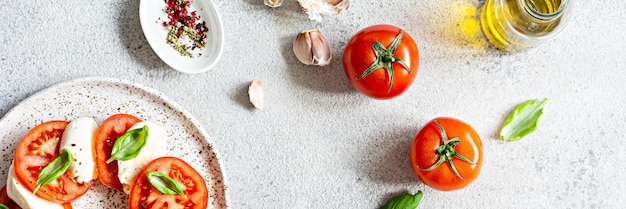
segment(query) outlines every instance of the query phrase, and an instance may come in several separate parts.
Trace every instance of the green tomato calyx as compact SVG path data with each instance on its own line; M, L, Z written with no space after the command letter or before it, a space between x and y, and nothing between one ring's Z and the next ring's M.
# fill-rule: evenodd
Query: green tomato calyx
M423 169L421 168L419 169L426 171L430 171L435 169L439 167L444 161L447 162L454 173L457 177L464 181L464 179L459 173L454 165L452 161L453 158L457 158L462 160L472 165L476 165L475 163L460 154L455 150L455 146L460 143L460 138L456 137L449 139L443 127L436 121L433 122L438 126L443 140L443 144L438 147L436 151L439 157L438 161L435 164L428 168Z
M403 35L403 31L400 31L399 35L397 36L388 48L387 48L377 41L372 44L372 48L376 58L376 60L356 79L359 80L365 77L374 71L380 68L384 68L389 76L389 82L388 89L387 93L389 93L392 87L393 75L394 77L393 68L393 63L399 63L411 74L411 70L404 60L395 56L394 54L401 40Z

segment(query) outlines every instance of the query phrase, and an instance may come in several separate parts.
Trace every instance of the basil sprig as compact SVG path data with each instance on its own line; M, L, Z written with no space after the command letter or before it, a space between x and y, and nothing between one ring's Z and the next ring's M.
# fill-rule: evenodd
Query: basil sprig
M538 121L543 112L543 109L548 100L549 99L542 99L528 100L524 102L519 104L508 116L504 123L502 128L500 132L500 139L510 142L512 141L516 141L533 132L536 130Z
M393 198L385 205L380 209L416 209L418 206L423 196L423 195L422 191L418 191L417 193L413 195L409 194L405 194L399 195Z
M163 194L172 195L179 194L177 195L185 196L184 192L178 183L171 178L167 175L159 172L157 171L150 171L146 173L146 176L151 185Z
M36 187L33 193L35 193L43 186L55 180L64 174L69 167L71 162L73 159L72 155L68 149L63 149L59 156L46 166L39 174L36 183Z
M128 131L117 139L112 148L111 157L105 162L108 164L116 160L126 161L135 158L140 152L146 144L147 139L148 135L148 126L144 126L141 128Z
M5 205L0 203L0 209L10 209Z

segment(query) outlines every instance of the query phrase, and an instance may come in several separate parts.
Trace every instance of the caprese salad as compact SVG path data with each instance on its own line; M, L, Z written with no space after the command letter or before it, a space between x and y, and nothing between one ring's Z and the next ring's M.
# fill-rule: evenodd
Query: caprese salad
M107 187L117 190L122 190L129 195L128 208L132 209L145 208L175 208L206 209L208 202L208 189L202 176L191 166L179 158L166 156L167 134L158 124L142 120L130 114L116 114L105 119L99 126L92 117L81 117L71 121L55 120L42 123L31 129L18 144L13 161L8 171L6 186L0 190L0 209L30 208L63 209L72 208L71 203L85 194L98 180Z

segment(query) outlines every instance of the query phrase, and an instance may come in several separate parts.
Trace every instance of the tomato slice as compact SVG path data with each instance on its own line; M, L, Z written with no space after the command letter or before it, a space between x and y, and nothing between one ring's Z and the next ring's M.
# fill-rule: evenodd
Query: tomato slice
M95 162L99 180L106 186L113 189L122 190L122 185L119 180L118 175L118 169L117 160L107 165L106 161L111 157L112 148L116 140L135 124L142 121L138 118L128 114L115 114L106 119L100 126L96 132L96 138L94 142L95 158Z
M0 203L5 205L6 206L10 209L21 209L21 207L11 199L8 196L6 190L6 186L5 186L0 189ZM64 209L72 209L72 207L70 203L64 203L62 205Z
M206 209L208 202L208 192L206 184L201 175L192 167L181 159L173 157L162 157L154 160L146 165L134 182L130 192L129 203L129 209L152 208L168 208L201 209ZM150 171L157 171L166 174L176 181L184 191L185 197L178 195L166 195L161 193L152 186L147 179L146 173Z
M21 209L15 202L8 197L6 190L6 186L5 186L0 189L0 204L4 204L6 206L10 209Z
M69 125L67 121L54 120L40 124L29 131L22 139L17 147L14 162L16 178L30 191L34 191L39 173L46 166L59 155L59 143L66 126ZM61 204L70 202L84 195L91 187L91 183L77 183L70 177L66 174L63 175L50 183L45 185L38 190L36 195L42 198L52 202Z

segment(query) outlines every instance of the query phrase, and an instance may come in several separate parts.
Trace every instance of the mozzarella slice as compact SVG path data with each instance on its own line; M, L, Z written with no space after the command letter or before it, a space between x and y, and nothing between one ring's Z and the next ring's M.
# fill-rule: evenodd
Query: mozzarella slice
M82 117L74 120L69 123L64 132L60 144L60 150L67 148L72 155L73 159L67 172L68 175L73 178L79 183L85 183L97 179L97 172L95 172L95 166L93 152L93 144L94 136L98 126L94 119L90 117Z
M166 152L166 146L167 134L164 129L155 123L147 122L139 122L130 128L129 130L138 129L144 126L148 126L148 135L146 143L139 155L132 159L125 161L117 161L118 165L118 177L123 186L124 192L129 193L131 185L140 171L150 162L156 158L164 156Z
M37 196L23 186L15 176L15 172L14 167L12 163L9 169L6 185L7 196L11 199L23 209L43 209L41 208L50 209L63 209L63 206L52 202L50 202Z

